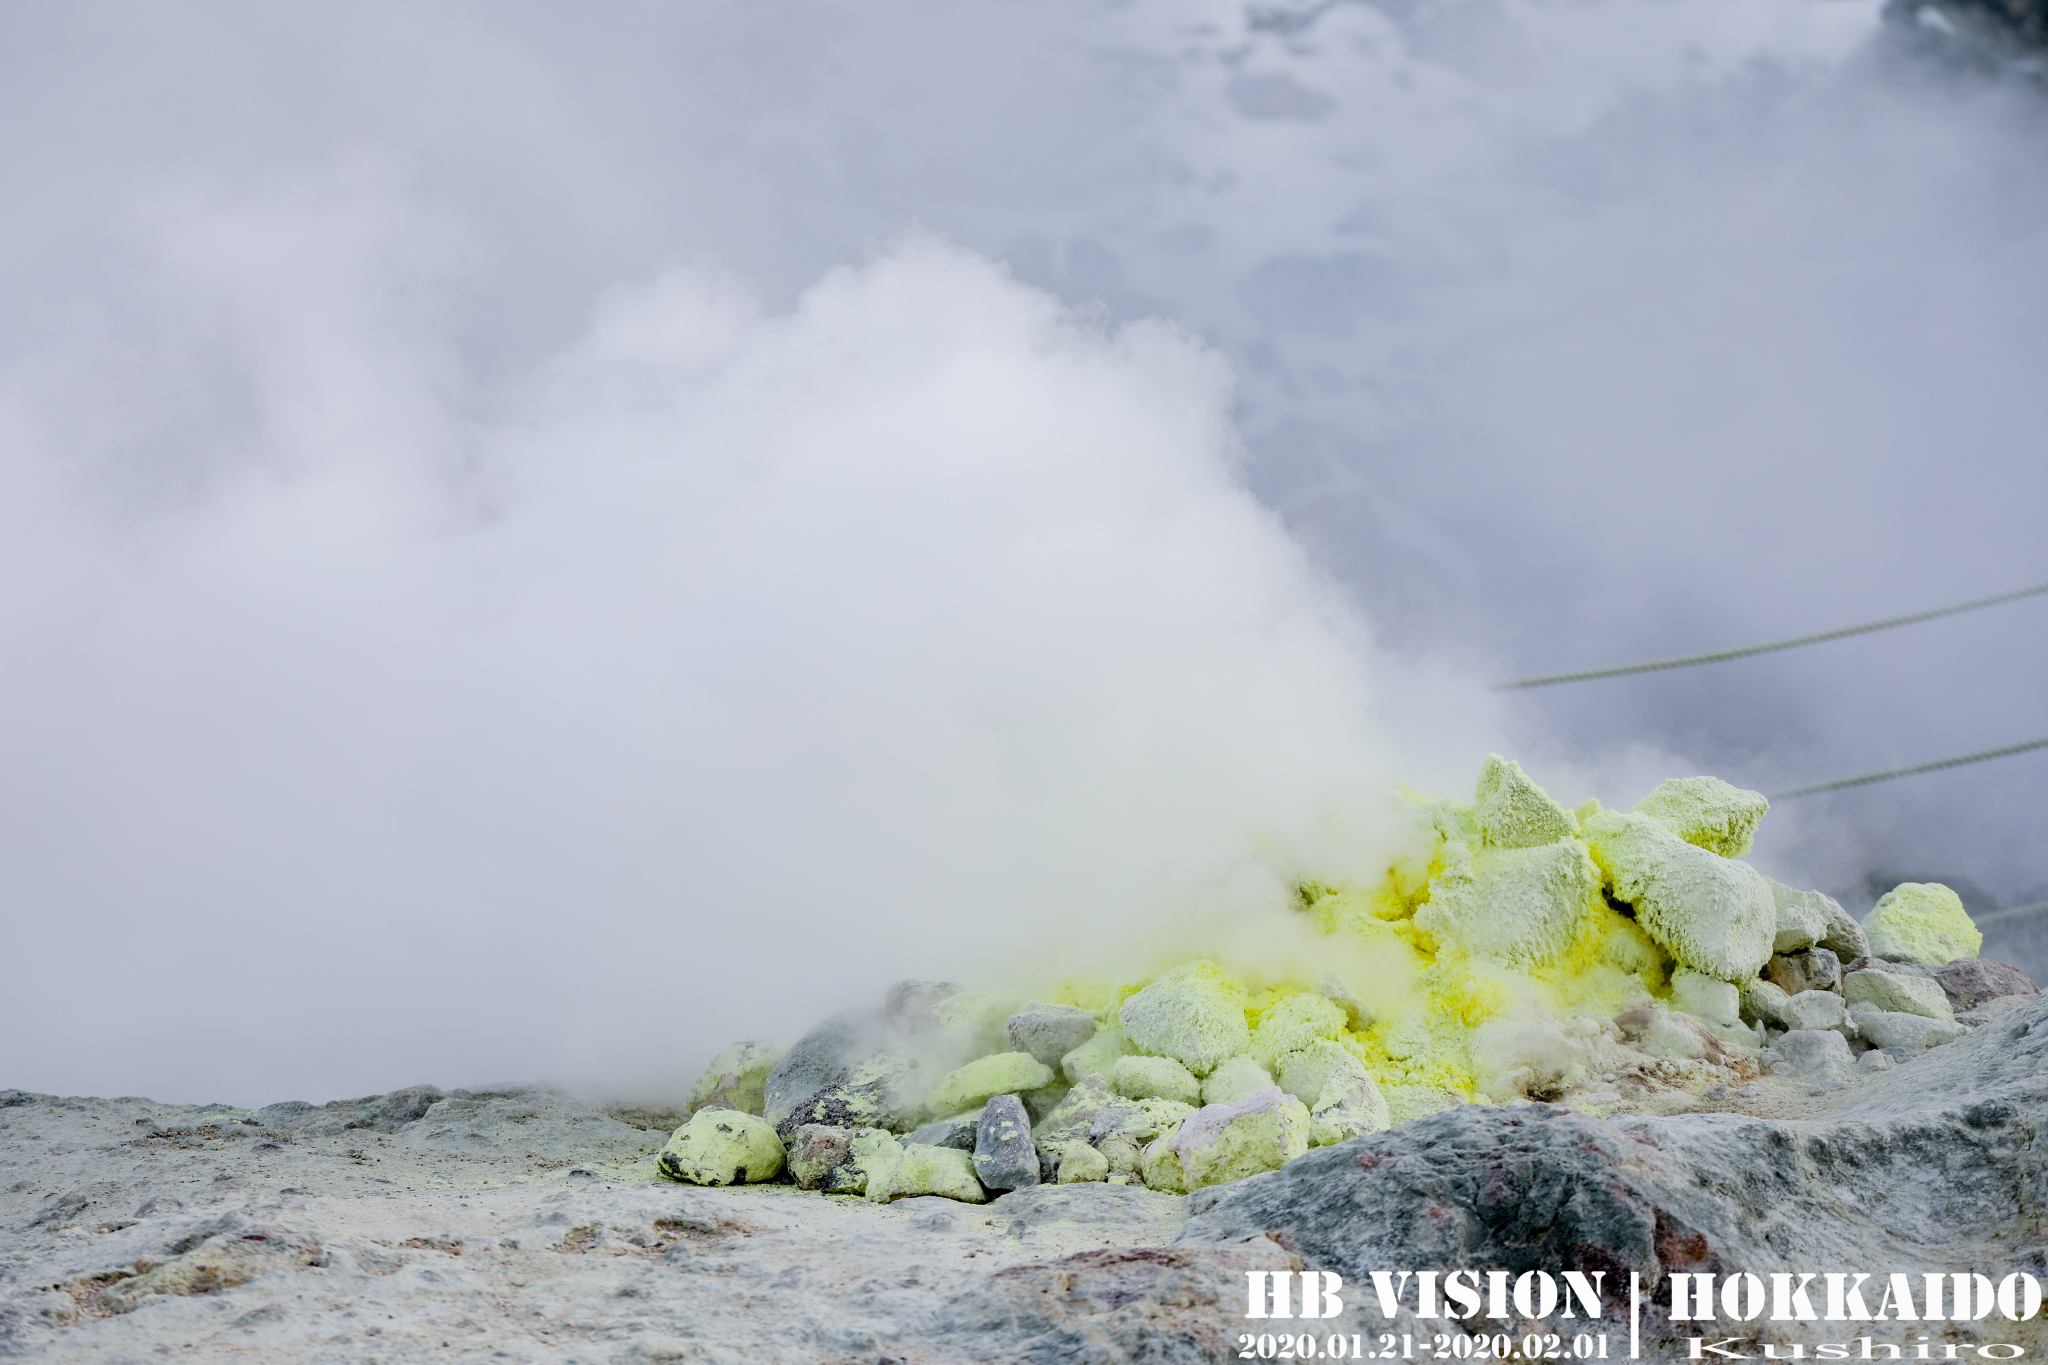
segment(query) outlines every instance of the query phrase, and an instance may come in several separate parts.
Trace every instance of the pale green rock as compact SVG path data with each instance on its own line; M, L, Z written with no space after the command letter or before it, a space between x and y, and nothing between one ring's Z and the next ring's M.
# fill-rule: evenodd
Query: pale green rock
M1777 930L1777 908L1768 880L1749 866L1688 843L1660 823L1639 814L1603 811L1587 823L1591 855L1612 885L1617 898L1633 906L1639 926L1686 967L1726 981L1737 982L1756 975L1771 956Z
M1790 1030L1831 1030L1849 1034L1854 1032L1849 1024L1844 998L1831 991L1809 990L1793 994L1788 998L1783 1013L1784 1027Z
M1200 1100L1201 1084L1186 1067L1168 1057L1128 1056L1118 1060L1112 1069L1110 1080L1113 1091L1127 1099L1164 1098L1191 1105Z
M1789 994L1776 984L1761 978L1749 978L1739 984L1741 1016L1746 1020L1758 1021L1783 1028L1790 1026L1785 1023L1785 1011L1790 998Z
M984 1104L996 1095L1037 1090L1050 1084L1054 1078L1052 1070L1026 1052L1008 1052L980 1058L947 1074L932 1091L926 1104L934 1116L966 1111Z
M1904 883L1884 895L1863 922L1871 955L1894 961L1911 961L1937 967L1958 959L1978 957L1983 939L1954 890L1937 883Z
M1861 1038L1880 1048L1898 1048L1910 1052L1917 1052L1958 1040L1971 1032L1968 1026L1954 1021L1933 1019L1922 1015L1882 1010L1867 1001L1849 1007L1849 1017Z
M1466 862L1451 862L1430 884L1428 902L1417 911L1413 920L1440 944L1453 944L1474 955L1517 966L1537 966L1553 961L1569 946L1588 907L1598 900L1602 878L1584 843L1572 838L1537 846L1481 849Z
M1572 813L1550 798L1544 789L1528 778L1519 765L1494 753L1484 760L1475 793L1474 812L1483 843L1491 848L1514 849L1535 847L1578 835L1577 822Z
M1156 1138L1146 1149L1140 1159L1140 1178L1149 1189L1175 1194L1188 1193L1185 1174L1178 1154L1172 1147L1172 1133Z
M1088 1041L1062 1056L1059 1069L1069 1085L1079 1084L1086 1076L1098 1076L1107 1079L1117 1059L1135 1052L1128 1040L1120 1019L1112 1014Z
M1049 1153L1057 1150L1065 1142L1077 1139L1086 1141L1097 1118L1109 1107L1120 1102L1112 1093L1106 1079L1100 1075L1089 1075L1074 1086L1064 1100L1033 1128L1033 1139L1041 1152Z
M1671 1003L1674 1008L1710 1025L1732 1026L1740 1023L1741 996L1737 985L1687 969L1681 969L1673 974L1671 981Z
M1250 1034L1244 1015L1244 991L1210 961L1195 961L1176 967L1125 1001L1117 1014L1133 1047L1142 1052L1175 1058L1198 1077L1207 1075L1223 1060L1249 1050Z
M1250 1055L1239 1055L1225 1060L1202 1081L1201 1105L1234 1103L1273 1086L1275 1082L1267 1067Z
M1250 1055L1261 1067L1271 1068L1281 1054L1297 1050L1318 1041L1334 1039L1348 1026L1347 1013L1339 1003L1320 994L1297 994L1281 1000L1268 1011L1252 1035Z
M1232 1105L1207 1106L1188 1119L1176 1133L1170 1146L1180 1160L1185 1183L1190 1192L1282 1166L1310 1149L1311 1115L1301 1101L1276 1087Z
M686 1103L686 1112L692 1114L704 1108L728 1108L759 1116L763 1112L765 1082L768 1073L782 1056L782 1050L766 1043L743 1041L730 1045L714 1059L692 1089Z
M974 1169L971 1154L960 1149L922 1144L902 1145L894 1159L882 1162L869 1176L865 1197L872 1202L887 1203L896 1199L931 1195L977 1204L986 1202L987 1196Z
M1749 853L1757 826L1769 808L1768 800L1760 793L1737 788L1717 778L1702 776L1664 781L1633 808L1633 813L1652 819L1687 842L1728 859Z
M1316 1146L1326 1146L1389 1128L1392 1124L1390 1107L1370 1075L1358 1080L1334 1079L1325 1086L1318 1099L1310 1108L1311 1143Z
M1141 1166L1142 1150L1140 1141L1130 1132L1122 1131L1106 1135L1092 1144L1106 1161L1108 1178L1112 1180L1138 1174Z
M1131 1130L1141 1141L1151 1139L1162 1133L1170 1132L1196 1112L1199 1106L1161 1097L1146 1097L1135 1102L1145 1117L1145 1125Z
M773 1179L784 1170L785 1152L781 1138L766 1120L734 1109L703 1109L675 1131L658 1156L657 1170L668 1178L693 1184L721 1186L739 1183L757 1183Z
M1057 1172L1057 1184L1087 1183L1105 1180L1110 1172L1110 1160L1089 1142L1068 1141L1060 1150Z
M1283 1055L1278 1062L1276 1073L1279 1088L1310 1106L1318 1102L1326 1086L1334 1080L1371 1082L1370 1072L1358 1058L1339 1043L1325 1040Z
M1318 987L1318 992L1338 1006L1345 1016L1346 1027L1355 1032L1363 1033L1375 1023L1374 1011L1352 991L1349 986L1333 973L1326 973Z
M1843 998L1850 1004L1867 1002L1884 1011L1910 1014L1952 1022L1954 1014L1946 993L1938 982L1930 979L1873 969L1849 972L1843 981Z

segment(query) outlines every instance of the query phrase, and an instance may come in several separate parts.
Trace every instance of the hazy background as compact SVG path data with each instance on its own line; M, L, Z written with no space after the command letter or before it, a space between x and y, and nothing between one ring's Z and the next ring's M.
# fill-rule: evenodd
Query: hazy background
M1499 697L1480 683L1819 629L2048 580L2038 548L2048 390L2048 168L2037 96L1901 60L1869 0L1430 0L1273 4L1041 4L342 5L140 4L0 13L0 911L11 981L0 1006L0 1084L241 1102L541 1075L672 1085L730 1036L796 1028L892 976L1105 958L1122 926L1227 922L1270 906L1288 876L1371 860L1389 782L1462 793L1488 746L1515 753L1562 798L1630 802L1661 777L1700 769L1768 789L2047 734L2048 599L1780 656ZM1979 909L2048 897L2040 833L2048 760L2041 753L1779 807L1755 855L1774 874L1852 895L1905 874L1952 879ZM2005 927L1986 950L2048 972L2039 939Z

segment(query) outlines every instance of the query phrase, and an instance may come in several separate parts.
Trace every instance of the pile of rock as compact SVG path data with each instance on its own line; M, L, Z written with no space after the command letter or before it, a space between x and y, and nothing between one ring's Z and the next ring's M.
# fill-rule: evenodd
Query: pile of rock
M1472 800L1416 803L1417 840L1377 887L1303 886L1301 909L1373 964L1347 981L1245 983L1211 960L1188 961L1085 1003L1020 1002L942 982L904 981L875 1010L828 1019L784 1053L759 1043L734 1044L710 1066L659 1163L670 1178L712 1185L777 1180L877 1201L932 1194L971 1202L1035 1184L1103 1181L1183 1194L1282 1166L1308 1152L1471 1100L1561 1102L1594 1114L1670 1112L1713 1087L1779 1071L1806 1081L1840 1079L1955 1040L2038 991L2017 969L1975 959L1982 938L1949 888L1911 883L1891 891L1861 925L1830 897L1776 883L1743 861L1768 801L1707 776L1666 782L1630 811L1562 807L1511 761L1489 756Z
M1359 1016L1326 994L1301 992L1265 1010L1255 1029L1248 1020L1244 991L1214 964L1199 960L1169 971L1102 1012L1033 1000L1003 1016L1000 1000L949 983L901 982L876 1014L830 1019L782 1055L756 1042L737 1044L717 1058L691 1097L692 1116L663 1149L659 1168L672 1178L710 1186L785 1178L807 1189L864 1196L878 1202L930 1194L978 1203L995 1193L1045 1183L1104 1181L1183 1193L1282 1165L1308 1150L1388 1127L1389 1112L1364 1061L1340 1040Z

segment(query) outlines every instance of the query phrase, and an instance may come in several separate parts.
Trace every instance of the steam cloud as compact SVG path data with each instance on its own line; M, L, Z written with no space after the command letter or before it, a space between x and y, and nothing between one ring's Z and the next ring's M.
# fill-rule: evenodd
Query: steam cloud
M667 1086L727 1038L805 1022L893 974L967 975L1025 942L1138 958L1163 918L1194 939L1253 922L1289 876L1371 860L1389 783L1462 792L1487 747L1516 754L1560 797L1625 803L1676 771L1771 788L2040 734L2041 602L1742 664L1487 702L1472 682L1791 634L2038 581L2048 192L2037 94L1905 68L1887 57L1874 0L1416 0L1095 4L609 6L590 17L498 4L231 7L195 1L92 14L26 9L0 20L0 171L11 209L0 308L0 912L14 974L0 1011L0 1085L255 1101L545 1074ZM1843 891L1872 869L1975 880L2009 903L2046 895L2036 827L2048 766L2035 756L1774 810L1755 858L1786 880ZM2040 956L1999 929L1986 950L2041 972Z
M373 180L307 187L260 204L183 210L163 228L176 276L254 401L247 446L138 509L21 437L9 445L5 723L11 773L6 896L20 912L19 960L47 965L7 994L5 1035L26 1041L62 1019L64 1046L9 1049L17 1083L261 1095L378 1089L398 1070L445 1079L544 1074L671 1088L728 1034L792 1028L897 976L1143 968L1169 925L1176 943L1284 907L1296 877L1374 878L1396 775L1362 625L1237 475L1226 367L1170 325L1091 326L977 257L925 240L824 279L787 315L769 316L731 279L689 268L607 294L588 333L486 417L463 413L407 300L426 285L405 250L424 236L412 209Z

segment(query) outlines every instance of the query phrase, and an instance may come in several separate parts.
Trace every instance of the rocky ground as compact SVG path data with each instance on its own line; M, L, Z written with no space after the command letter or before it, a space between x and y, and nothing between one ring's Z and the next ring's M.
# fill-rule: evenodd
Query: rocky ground
M556 1090L511 1088L447 1095L421 1087L357 1102L241 1111L0 1091L0 1353L38 1361L270 1360L793 1361L800 1362L1234 1360L1243 1320L1245 1269L1319 1267L1347 1276L1386 1265L1520 1267L1596 1262L1653 1276L1675 1269L2048 1269L2048 1167L2037 1138L2048 1112L2048 999L2035 998L1957 1041L1887 1069L1831 1080L1775 1075L1700 1098L1689 1113L1598 1118L1556 1105L1465 1106L1311 1153L1282 1170L1183 1196L1104 1183L1026 1188L981 1205L920 1197L883 1205L776 1185L700 1189L660 1179L653 1158L674 1115L605 1107ZM1375 1334L1388 1325L1357 1300L1317 1331ZM1669 1322L1652 1320L1648 1359L1678 1340ZM2030 1323L1983 1338L2040 1345ZM1971 1328L1930 1325L1936 1340L1974 1340Z

